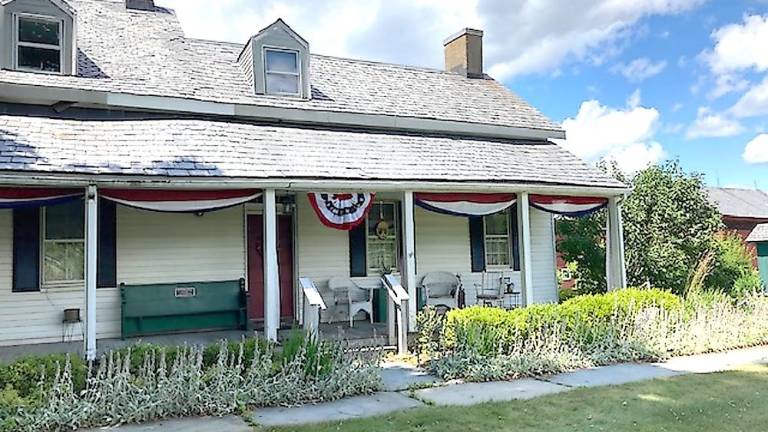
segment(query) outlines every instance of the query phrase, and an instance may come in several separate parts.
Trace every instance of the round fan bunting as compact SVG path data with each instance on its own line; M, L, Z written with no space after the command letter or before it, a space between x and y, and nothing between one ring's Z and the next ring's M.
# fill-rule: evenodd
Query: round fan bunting
M328 227L341 230L350 230L361 224L365 219L373 203L375 195L374 193L334 193L323 192L319 193L308 193L309 200L318 217L323 224Z
M544 211L555 214L573 217L580 217L589 215L605 207L608 202L608 198L592 197L558 196L536 195L530 195L529 200L531 206Z

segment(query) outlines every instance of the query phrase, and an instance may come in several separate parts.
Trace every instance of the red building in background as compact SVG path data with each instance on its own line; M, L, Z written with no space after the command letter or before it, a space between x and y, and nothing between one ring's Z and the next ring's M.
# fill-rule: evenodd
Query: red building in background
M757 225L768 222L768 192L755 189L721 188L707 188L707 192L711 201L717 205L722 215L723 222L728 230L737 232L745 240ZM754 255L755 249L755 244L747 244Z

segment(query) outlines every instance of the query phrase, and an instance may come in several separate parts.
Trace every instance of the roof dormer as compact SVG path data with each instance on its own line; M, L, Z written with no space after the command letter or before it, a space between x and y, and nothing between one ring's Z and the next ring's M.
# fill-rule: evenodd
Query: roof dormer
M256 94L262 94L286 97L296 97L306 99L311 97L309 70L310 63L308 42L291 29L281 18L264 29L251 38L241 53L238 60Z
M4 69L53 74L76 74L76 40L75 36L76 13L64 0L0 0L0 66Z

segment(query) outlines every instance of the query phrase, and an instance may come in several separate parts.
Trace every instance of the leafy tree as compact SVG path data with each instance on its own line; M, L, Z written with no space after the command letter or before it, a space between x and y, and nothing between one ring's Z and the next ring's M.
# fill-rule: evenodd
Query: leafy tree
M713 236L722 227L718 210L709 200L703 188L703 179L699 174L686 174L675 160L639 171L628 183L615 165L609 170L618 178L631 185L632 191L622 203L622 211L628 284L637 286L646 284L679 293L683 292L692 270L698 261L712 245ZM605 235L606 213L602 211L585 218L559 220L557 225L558 249L564 260L577 263L580 290L587 292L602 292L606 290L605 271Z
M722 224L718 209L709 200L704 188L703 177L698 174L686 174L677 161L669 161L638 172L631 181L632 193L623 201L622 208L628 283L632 285L648 284L655 287L665 288L677 293L683 293L692 269L711 246L713 237L720 229Z

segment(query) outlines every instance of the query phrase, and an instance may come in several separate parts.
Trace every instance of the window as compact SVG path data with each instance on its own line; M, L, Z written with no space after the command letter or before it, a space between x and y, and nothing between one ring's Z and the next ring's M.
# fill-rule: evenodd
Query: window
M501 266L506 267L510 267L510 232L509 213L506 211L484 217L484 229L485 255L486 265L490 267L497 267Z
M264 53L265 67L265 88L267 94L288 95L298 95L300 92L300 74L299 55L296 51L272 49L265 49Z
M62 34L63 21L54 18L26 15L17 15L15 22L16 26L15 69L22 70L39 71L53 73L61 73L62 61Z
M379 275L396 271L398 264L398 228L397 207L395 203L375 203L370 210L367 220L367 256L368 270L369 274L375 274Z
M84 280L84 254L85 250L84 233L84 208L82 200L76 200L67 203L53 206L45 207L41 213L43 218L42 225L42 273L43 284L50 284L72 282L79 282Z

